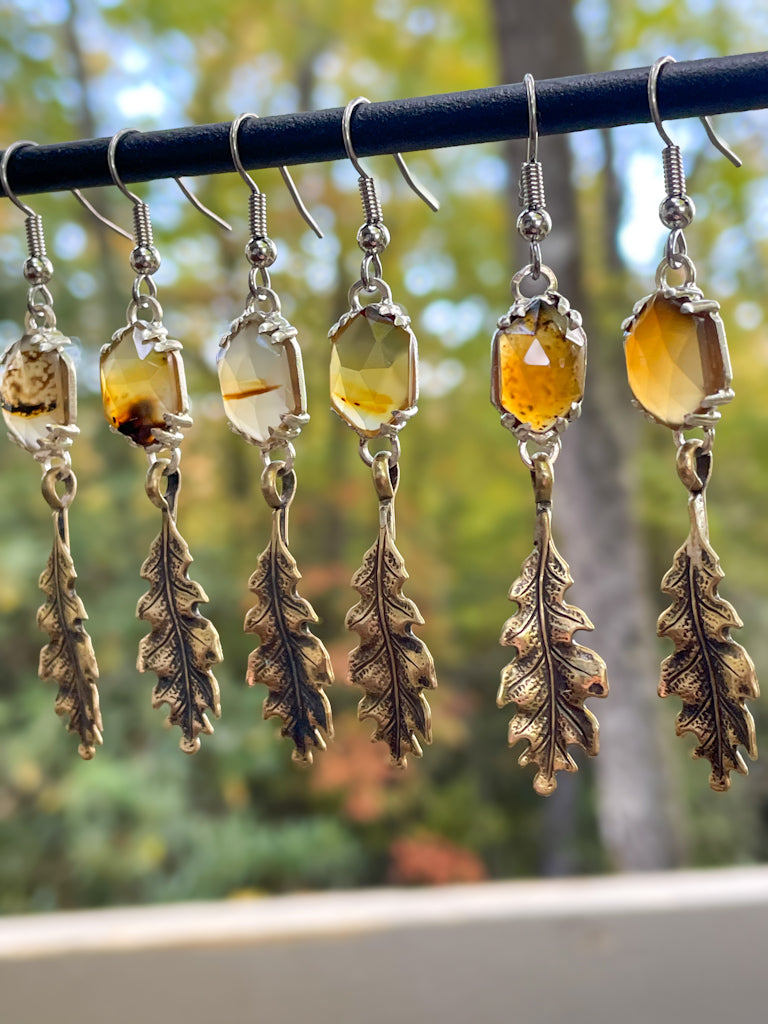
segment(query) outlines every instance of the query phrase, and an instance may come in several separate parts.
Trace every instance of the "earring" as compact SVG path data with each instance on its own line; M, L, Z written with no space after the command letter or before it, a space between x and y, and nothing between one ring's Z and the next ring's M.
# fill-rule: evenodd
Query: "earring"
M372 739L387 742L393 765L406 767L406 753L423 754L416 733L427 743L431 742L430 708L422 691L437 685L432 657L425 644L413 634L412 625L424 623L416 605L401 593L408 576L403 559L395 544L394 500L399 481L399 431L417 410L417 343L404 308L393 302L390 288L382 278L380 256L390 241L373 179L360 164L351 141L351 115L358 105L370 101L360 96L346 105L341 126L345 149L359 175L359 187L366 219L356 238L363 253L361 277L349 290L350 308L330 330L331 348L330 386L332 409L360 436L359 455L371 469L379 506L379 534L351 581L361 598L347 613L346 627L360 635L359 646L350 654L349 680L362 688L365 694L358 706L359 719L373 718L377 724ZM440 207L436 199L412 178L399 153L394 156L408 183L435 212ZM389 449L372 452L369 445L377 438L388 441ZM379 293L381 300L361 306L359 296Z
M508 595L519 609L504 625L500 643L516 648L516 658L504 668L497 700L499 707L515 702L517 710L509 724L509 746L526 739L529 744L519 758L519 765L536 764L534 788L541 795L550 795L557 786L556 771L577 771L567 746L577 744L593 757L598 751L598 722L584 704L588 697L606 697L608 690L605 665L595 652L572 641L574 632L595 628L583 611L564 602L564 594L573 582L567 564L553 544L551 526L554 464L561 447L560 436L571 420L579 416L585 381L587 340L580 315L557 290L557 280L552 270L541 262L540 242L550 233L551 221L545 207L542 167L537 158L538 130L534 77L525 75L529 122L528 156L521 170L522 211L516 228L530 246L530 262L512 278L514 302L507 314L500 319L492 344L491 401L501 414L501 423L517 438L521 457L531 474L536 505L534 548ZM543 276L547 285L543 293L530 297L523 296L520 286Z
M744 703L759 696L754 666L747 652L731 638L729 630L743 625L733 607L716 593L723 576L718 557L709 542L705 489L712 469L712 450L719 407L733 398L728 350L718 302L706 299L696 284L696 268L687 253L684 230L693 220L695 208L687 193L681 153L663 128L656 95L660 70L675 59L664 56L652 66L648 81L648 97L653 120L666 145L662 154L667 195L660 207L660 219L670 232L663 257L656 272L656 290L635 304L632 316L622 323L628 378L635 404L653 421L671 428L677 449L677 472L689 495L690 532L660 587L674 601L658 620L657 634L673 642L676 650L662 662L659 696L680 696L683 706L676 719L676 734L693 733L699 742L692 755L711 761L710 787L720 792L729 789L731 770L747 775L747 767L737 746L742 745L753 760L757 754L754 722ZM741 162L716 135L707 118L701 118L712 143L738 167ZM705 437L685 439L685 430L701 427ZM681 284L669 283L670 271L683 275Z
M233 164L249 188L250 239L244 250L250 264L249 292L244 311L221 340L217 361L223 403L231 430L259 448L265 465L261 477L261 490L272 513L271 539L250 579L249 588L258 600L246 615L244 631L259 635L260 645L249 657L246 681L252 686L262 682L270 689L263 706L263 718L278 717L282 722L281 734L294 742L293 759L299 763L312 764L312 748L327 749L323 735L333 736L331 708L323 687L334 682L328 651L308 626L319 621L311 605L296 592L301 576L288 546L288 519L296 485L293 442L308 421L302 360L296 329L281 315L280 299L271 286L269 268L277 257L277 248L267 233L266 198L246 171L239 156L238 135L242 123L256 114L243 114L231 123L230 145ZM300 212L319 238L323 234L303 205L287 168L280 170ZM283 452L282 457L272 459L274 452Z
M153 691L153 706L170 705L169 721L182 729L181 749L192 754L200 748L199 734L214 731L205 711L220 715L219 688L210 668L223 659L218 634L210 621L199 614L198 605L209 600L201 587L186 575L192 560L188 547L176 525L177 501L181 478L179 468L182 431L191 425L180 341L170 339L162 321L162 311L153 277L160 265L160 255L154 245L148 206L126 188L117 171L116 154L118 142L133 129L122 130L112 137L107 155L113 183L134 203L135 246L129 260L136 274L126 324L101 351L100 374L105 416L112 429L146 452L149 464L145 487L150 500L162 513L162 527L141 570L141 576L150 583L150 590L138 601L137 616L151 624L151 633L140 642L137 666L139 671L156 671L159 680ZM192 197L195 205L218 223L230 228Z
M66 728L80 736L79 755L86 760L93 758L97 746L102 744L102 723L97 686L98 668L90 636L85 628L86 610L75 589L76 574L70 548L68 511L76 493L76 478L71 466L70 447L80 431L76 424L77 396L75 366L66 349L72 342L57 329L52 296L48 287L54 269L47 255L41 217L16 197L8 182L8 163L15 150L37 143L24 139L6 148L0 166L0 177L6 195L24 214L29 255L22 270L29 285L24 335L7 349L0 362L0 401L9 438L34 456L43 468L42 492L53 513L54 541L48 564L39 581L47 600L37 613L38 626L49 633L49 643L40 651L39 678L58 683L55 711L68 719Z

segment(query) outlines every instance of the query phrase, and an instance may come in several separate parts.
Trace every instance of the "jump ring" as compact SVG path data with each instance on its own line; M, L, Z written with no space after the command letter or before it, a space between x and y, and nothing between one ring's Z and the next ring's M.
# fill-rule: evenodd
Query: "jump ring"
M374 456L371 452L368 446L375 438L365 437L361 437L359 444L359 453L363 461L367 466L372 467L374 462L374 458L380 454L387 454L390 467L394 467L398 463L401 452L401 448L399 438L396 434L382 434L380 437L389 441L392 449L388 452L383 450Z
M77 488L77 481L74 473L68 465L50 467L42 477L41 487L44 498L53 510L62 510L68 508L75 496ZM56 485L59 481L64 484L64 493L60 496L56 490Z

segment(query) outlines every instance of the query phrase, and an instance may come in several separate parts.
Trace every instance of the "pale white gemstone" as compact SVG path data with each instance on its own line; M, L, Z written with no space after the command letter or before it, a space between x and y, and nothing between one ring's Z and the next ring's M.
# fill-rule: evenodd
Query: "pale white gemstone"
M11 347L3 359L0 399L4 421L12 437L27 450L34 453L49 436L49 428L69 423L68 396L68 367L64 354L57 349L50 350L40 349L25 338Z
M298 390L295 358L291 346L271 342L269 335L259 333L257 321L244 325L219 352L217 361L219 378L225 413L233 426L240 432L256 443L266 443L270 437L270 428L277 431L284 415L300 412L301 399Z

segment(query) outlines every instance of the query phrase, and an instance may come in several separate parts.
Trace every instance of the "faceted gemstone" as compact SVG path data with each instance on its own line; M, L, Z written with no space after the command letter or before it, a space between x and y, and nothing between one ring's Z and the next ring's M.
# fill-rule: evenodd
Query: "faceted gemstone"
M415 401L413 335L407 327L394 325L394 315L382 313L373 303L354 314L333 338L331 355L330 384L332 405L345 421L363 435L375 436L382 425L391 424L396 412L409 409Z
M625 336L625 356L630 387L638 403L657 420L673 428L682 427L686 417L700 411L704 398L728 387L729 382L716 321L711 314L687 314L679 311L686 297L666 297L658 291L634 319Z
M559 417L568 417L573 402L579 402L583 396L586 364L586 336L581 328L569 328L568 319L550 302L540 296L533 299L524 315L513 318L511 324L497 335L497 365L499 402L502 408L524 424L529 424L533 431L542 433L552 428Z
M49 425L67 425L74 415L74 409L70 409L70 391L71 367L67 357L58 349L42 351L25 338L12 346L4 357L0 387L0 402L5 423L11 433L28 451L36 452L40 442L47 438Z
M220 386L226 415L236 429L257 443L269 441L270 429L279 429L283 415L303 413L303 398L299 382L301 375L297 362L296 351L291 344L275 344L270 341L269 336L258 332L258 321L245 324L219 351L217 361Z
M178 353L173 351L156 351L154 345L157 338L139 321L128 328L101 353L100 368L102 397L106 419L114 428L136 444L145 447L156 442L151 432L153 428L166 428L165 414L181 414L186 408L186 397Z

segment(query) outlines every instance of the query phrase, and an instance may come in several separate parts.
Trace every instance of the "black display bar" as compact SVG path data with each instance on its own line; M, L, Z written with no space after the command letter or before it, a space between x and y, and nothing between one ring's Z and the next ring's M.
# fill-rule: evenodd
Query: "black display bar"
M526 137L528 129L525 91L521 82L484 89L360 105L353 115L353 139L358 156L425 150ZM541 135L551 135L651 121L647 98L648 67L542 80L536 83ZM665 65L658 83L659 107L666 120L768 107L768 51ZM120 141L119 169L126 183L172 177L206 175L233 171L228 140L229 122L138 133ZM264 117L241 126L240 153L245 166L252 169L330 161L345 158L341 134L342 108ZM19 195L112 184L107 169L107 138L25 148L12 156L9 171L10 184Z

